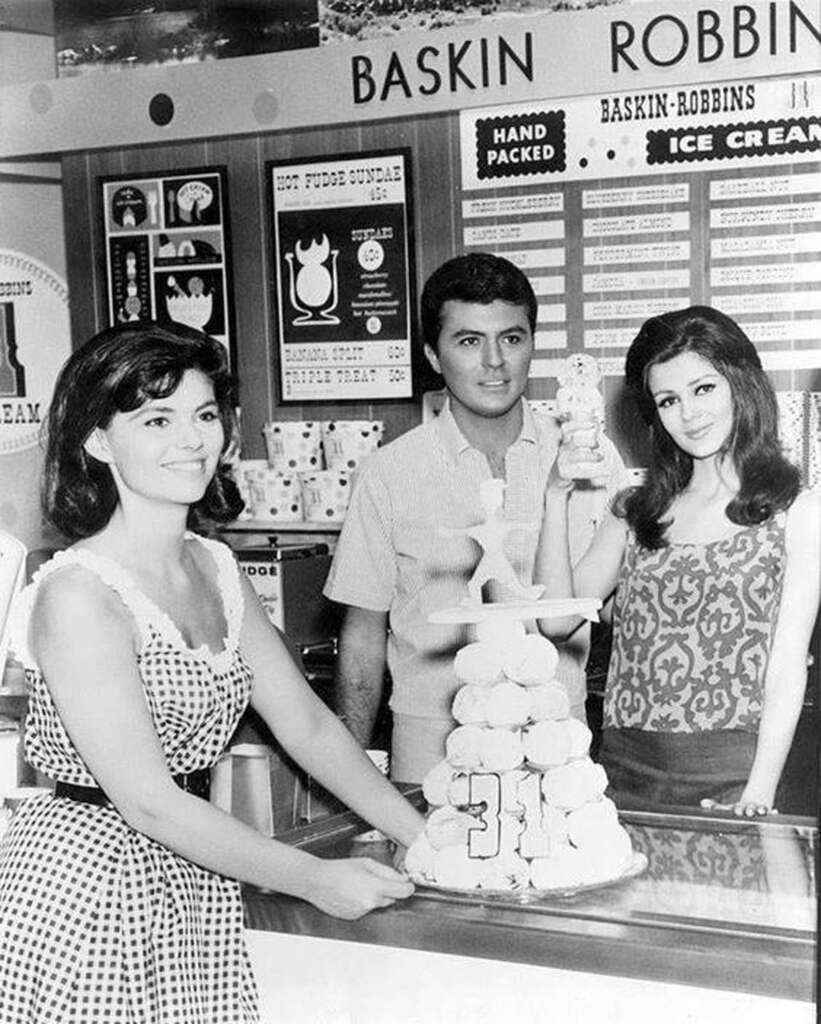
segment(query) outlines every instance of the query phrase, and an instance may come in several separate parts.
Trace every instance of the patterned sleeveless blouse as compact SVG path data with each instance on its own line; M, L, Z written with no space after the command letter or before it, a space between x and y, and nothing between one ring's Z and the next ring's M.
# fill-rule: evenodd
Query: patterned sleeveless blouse
M765 675L781 597L785 566L785 513L780 513L764 523L739 530L732 537L705 544L671 544L655 551L642 548L630 533L615 600L612 650L604 700L604 726L660 732L691 733L732 729L757 732L762 710Z

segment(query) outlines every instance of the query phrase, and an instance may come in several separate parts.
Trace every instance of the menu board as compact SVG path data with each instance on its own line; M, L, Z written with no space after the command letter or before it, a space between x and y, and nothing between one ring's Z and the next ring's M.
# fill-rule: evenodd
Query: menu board
M109 324L150 319L166 325L178 322L203 331L222 341L231 353L233 344L232 311L227 256L226 174L224 168L210 168L146 176L110 177L100 179L106 244Z
M540 302L532 376L552 377L564 350L592 349L605 374L622 375L624 352L644 320L654 314L699 303L713 305L736 319L756 344L766 368L792 370L821 367L821 177L821 121L816 112L821 75L798 79L719 83L691 88L585 97L461 113L463 243L467 250L489 249L509 258L528 272Z
M308 161L270 162L267 166L271 189L274 249L276 319L279 337L280 395L282 402L360 400L409 397L412 393L411 322L413 316L410 171L407 149Z

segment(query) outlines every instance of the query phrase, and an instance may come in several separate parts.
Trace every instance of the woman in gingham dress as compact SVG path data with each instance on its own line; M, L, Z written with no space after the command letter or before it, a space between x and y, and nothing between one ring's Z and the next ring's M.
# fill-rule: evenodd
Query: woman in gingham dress
M379 773L346 730L309 689L226 546L188 531L199 522L230 520L240 502L221 461L233 429L233 403L222 345L200 333L175 324L172 331L146 322L107 329L73 354L58 379L48 419L44 496L48 517L74 544L42 568L22 596L16 612L15 643L31 686L25 745L28 762L56 780L54 795L23 801L0 845L0 1022L227 1024L258 1020L256 992L245 948L238 880L300 896L331 914L351 918L409 895L413 888L400 873L368 859L323 861L264 836L207 802L207 770L217 762L249 701L293 758L355 810L402 845L409 845L423 826L418 814Z

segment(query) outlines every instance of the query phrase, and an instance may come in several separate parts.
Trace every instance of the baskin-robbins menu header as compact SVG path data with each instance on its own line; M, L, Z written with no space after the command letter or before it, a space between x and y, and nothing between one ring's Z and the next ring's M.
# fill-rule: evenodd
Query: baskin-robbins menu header
M473 189L512 184L535 184L572 179L598 179L664 173L708 166L754 166L787 159L794 164L820 160L821 150L821 74L775 80L728 82L636 92L612 92L600 95L497 107L462 112L460 123L463 188Z
M563 97L645 90L660 93L682 87L816 73L821 61L821 0L751 0L745 3L655 0L574 11L488 15L457 27L407 31L363 41L346 41L308 49L161 68L142 67L106 75L104 90L97 75L0 87L3 132L0 136L0 158L213 136L226 136L417 115ZM94 117L76 117L78 109L94 110ZM151 111L164 114L155 123ZM554 160L545 147L542 158Z

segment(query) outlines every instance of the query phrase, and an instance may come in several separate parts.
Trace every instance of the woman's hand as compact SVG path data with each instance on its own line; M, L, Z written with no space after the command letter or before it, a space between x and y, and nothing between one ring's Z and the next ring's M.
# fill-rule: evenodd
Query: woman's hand
M395 901L409 897L414 892L414 886L409 880L390 867L367 857L350 859L320 860L312 886L307 897L316 907L333 916L349 920L356 920L375 908L392 905Z
M404 876L405 872L405 860L408 848L401 844L395 844L391 860L395 870Z
M702 809L734 814L735 816L751 818L764 816L779 813L776 809L761 801L747 798L743 796L739 801L732 803L723 803L707 798L701 800L700 805Z
M568 488L572 485L574 480L594 478L600 474L603 468L604 458L599 446L600 425L594 417L582 420L576 418L560 420L561 437L554 466L548 485L560 489L563 485Z

